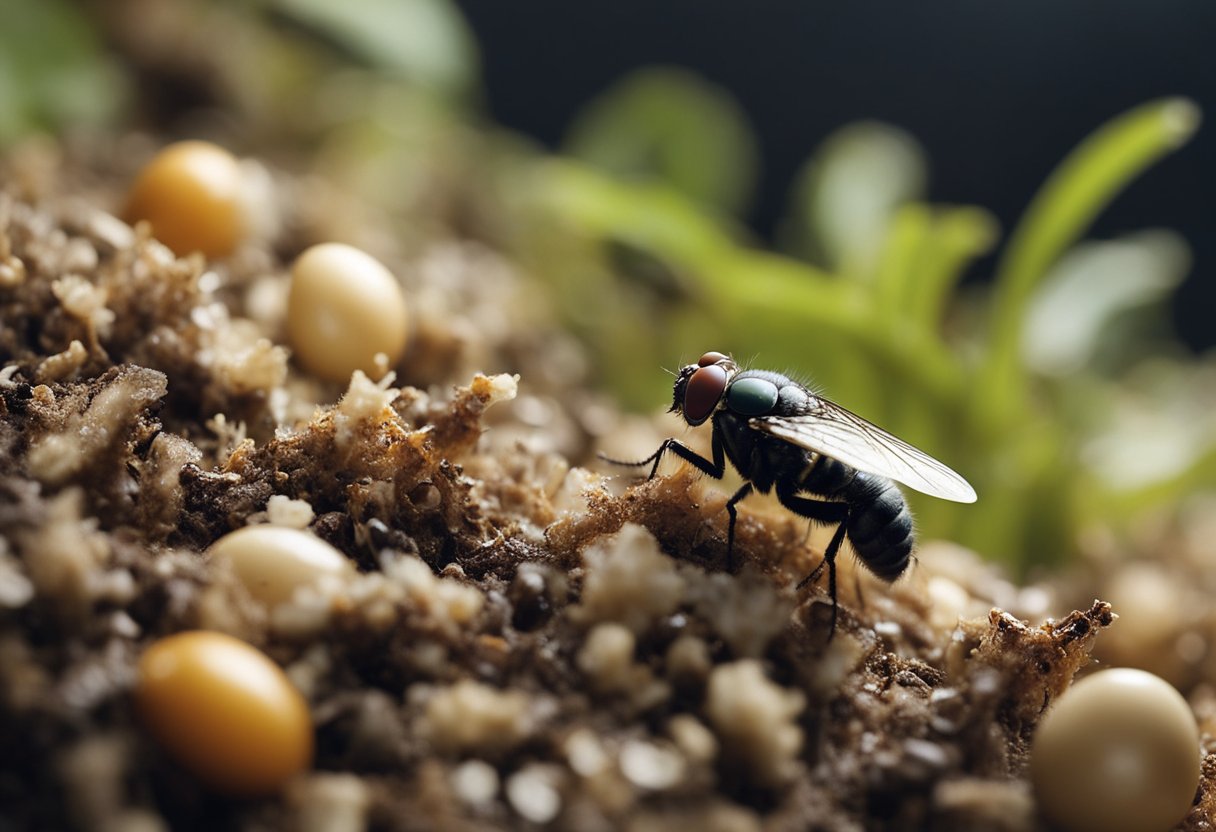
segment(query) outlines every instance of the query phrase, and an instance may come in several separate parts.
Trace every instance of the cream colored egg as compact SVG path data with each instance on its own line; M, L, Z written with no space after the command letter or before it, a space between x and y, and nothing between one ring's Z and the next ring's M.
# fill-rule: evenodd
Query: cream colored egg
M291 528L269 525L257 525L242 528L226 535L214 543L209 550L213 558L227 561L240 581L255 598L270 606L289 600L299 586L316 582L327 576L342 578L352 573L352 565L340 551L311 533Z
M293 266L288 302L288 337L296 358L307 371L331 381L346 382L356 368L377 379L402 356L408 336L407 306L403 291L394 276L378 261L361 250L340 243L326 243L311 247L299 256ZM378 353L387 358L387 366L376 363Z
M1047 818L1068 832L1165 832L1182 820L1192 805L1200 773L1199 733L1193 716L1183 697L1164 680L1141 670L1122 668L1103 671L1082 679L1058 699L1038 726L1032 749L1031 774L1039 804Z

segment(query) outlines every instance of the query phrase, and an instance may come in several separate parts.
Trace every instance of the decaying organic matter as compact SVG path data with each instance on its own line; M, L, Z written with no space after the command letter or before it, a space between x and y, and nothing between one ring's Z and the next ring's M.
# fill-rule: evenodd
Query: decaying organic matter
M737 573L725 574L725 500L684 466L624 487L575 464L585 392L559 392L533 359L519 361L520 372L442 376L480 348L461 346L436 320L412 347L427 389L356 374L340 395L299 375L280 343L274 315L253 315L247 297L197 259L182 259L97 208L59 199L39 208L8 195L0 203L0 618L0 828L299 828L303 818L326 818L327 829L715 829L1039 829L1025 775L1028 740L1047 706L1088 662L1094 641L1116 618L1106 602L1034 625L991 603L1019 593L966 555L924 549L909 575L890 587L840 559L840 629L829 639L830 606L823 588L792 589L818 557L802 521L759 504L740 512ZM138 724L130 697L139 655L157 637L200 627L248 640L279 663L310 704L317 740L316 763L280 796L244 802L213 793L175 765ZM344 553L356 567L348 578L307 587L269 610L205 552L218 537L248 523L303 525ZM1190 827L1213 798L1210 755ZM286 280L286 266L267 255L259 267L270 282ZM963 581L959 563L985 578Z

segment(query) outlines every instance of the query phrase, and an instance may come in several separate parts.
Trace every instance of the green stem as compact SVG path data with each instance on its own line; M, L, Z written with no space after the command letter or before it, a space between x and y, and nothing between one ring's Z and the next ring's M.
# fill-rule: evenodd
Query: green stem
M977 410L976 424L990 430L1020 411L1018 399L1025 394L1026 383L1019 359L1026 309L1036 287L1061 254L1085 233L1101 210L1133 179L1161 157L1185 144L1199 126L1200 112L1189 99L1174 97L1150 102L1117 117L1089 136L1061 163L1036 194L1011 237L997 268L990 347L983 372L979 375L974 406Z

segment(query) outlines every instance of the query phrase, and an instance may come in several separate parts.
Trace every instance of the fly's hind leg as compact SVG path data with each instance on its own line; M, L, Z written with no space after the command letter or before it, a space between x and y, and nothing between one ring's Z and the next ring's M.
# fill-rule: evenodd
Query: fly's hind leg
M837 527L824 553L823 559L809 575L797 584L797 588L801 589L816 579L826 565L828 572L828 588L832 606L829 639L834 635L838 613L835 560L844 539L850 509L847 503L816 499L799 495L795 484L778 483L776 490L777 496L782 505L795 513L812 521L828 525L836 523Z

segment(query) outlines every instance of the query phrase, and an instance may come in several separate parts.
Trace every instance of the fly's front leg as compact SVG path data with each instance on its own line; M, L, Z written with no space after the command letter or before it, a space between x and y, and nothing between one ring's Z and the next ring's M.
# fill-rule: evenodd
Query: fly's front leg
M614 459L600 453L600 459L613 464L631 467L640 467L650 464L651 469L647 479L654 479L665 452L670 451L691 464L702 472L716 479L721 479L725 471L725 460L723 448L718 430L715 428L712 441L712 460L703 457L674 438L666 439L654 453L642 460L634 462Z

